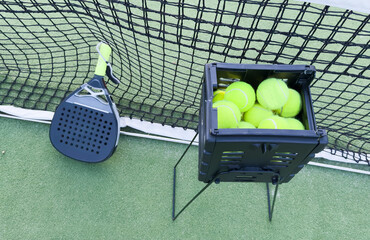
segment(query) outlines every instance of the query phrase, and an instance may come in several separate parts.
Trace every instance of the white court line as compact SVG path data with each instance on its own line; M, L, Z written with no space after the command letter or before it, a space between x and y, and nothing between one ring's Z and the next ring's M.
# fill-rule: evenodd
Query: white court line
M152 123L139 120L121 117L121 127L125 127L127 126L141 131L145 133L135 133L123 131L120 131L121 134L125 135L145 138L178 143L185 144L189 144L195 133L195 130L185 130L181 128L175 128L168 126L163 126L159 124ZM6 106L6 108L1 108L4 106L0 106L0 110L10 113L8 114L0 114L0 117L4 117L9 118L49 124L50 125L53 112L44 111L45 115L44 117L41 110L31 110L18 108L10 106ZM367 163L361 162L357 163L341 156L328 153L329 149L325 150L315 155L315 157L320 157L332 161L349 163L354 164L362 164L367 165ZM368 172L360 170L348 168L344 168L327 164L309 162L308 164L318 166L330 168L339 170L348 171L359 173L369 174ZM193 143L194 146L198 146L198 140L196 139ZM32 119L31 117L33 112L35 113ZM36 118L43 116L41 120ZM14 115L16 112L18 116ZM50 120L45 120L49 118Z
M368 171L361 170L349 168L337 166L335 166L327 164L320 163L314 162L309 162L308 164L313 166L317 166L322 167L333 169L344 171L352 172L357 173L368 175L370 175L370 172Z

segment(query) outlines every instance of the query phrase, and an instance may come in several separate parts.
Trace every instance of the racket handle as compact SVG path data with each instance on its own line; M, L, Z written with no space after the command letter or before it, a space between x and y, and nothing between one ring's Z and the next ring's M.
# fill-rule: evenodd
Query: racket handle
M95 74L99 76L105 76L106 72L107 64L101 56L99 55L98 61L95 70ZM100 46L100 52L103 57L108 61L112 50L107 44L103 43Z

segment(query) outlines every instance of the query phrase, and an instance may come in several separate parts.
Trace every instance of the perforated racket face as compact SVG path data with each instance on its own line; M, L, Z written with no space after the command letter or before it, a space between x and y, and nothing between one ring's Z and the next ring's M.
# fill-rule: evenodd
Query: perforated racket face
M74 159L87 162L100 162L110 157L113 153L117 145L119 133L119 123L117 117L113 110L111 111L103 111L90 106L83 105L76 102L70 102L68 98L59 105L54 115L50 129L50 139L54 147L63 154Z

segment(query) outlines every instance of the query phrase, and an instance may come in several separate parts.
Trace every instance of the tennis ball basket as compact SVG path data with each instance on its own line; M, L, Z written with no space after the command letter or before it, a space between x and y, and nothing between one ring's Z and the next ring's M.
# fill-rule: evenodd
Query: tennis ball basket
M173 201L173 210L172 217L174 221L211 183L230 182L257 182L266 183L269 215L269 220L271 221L276 196L279 184L288 182L313 158L315 154L323 150L328 142L326 131L322 129L318 129L316 125L309 85L315 77L315 67L308 65L274 65L244 64L213 63L205 65L200 110L198 130L199 138L198 179L207 185L197 194L176 214L175 205L176 168L189 147L186 150L174 168ZM302 102L302 109L296 117L304 126L305 130L244 128L218 128L218 109L213 107L213 94L216 90L224 88L236 81L243 81L249 84L256 90L260 83L267 78L273 78L282 79L288 87L294 89L300 94ZM271 207L269 184L275 185L275 193Z
M326 131L317 128L312 103L309 86L315 75L315 70L314 66L298 65L261 65L214 63L205 66L199 125L199 180L208 183L217 175L216 182L274 182L285 183L291 180L315 154L323 150L328 141ZM303 124L307 130L261 129L226 128L222 129L217 129L217 109L212 107L213 92L221 86L226 85L235 79L249 83L256 89L263 80L270 77L284 79L289 87L298 91L302 98L302 110L297 117Z

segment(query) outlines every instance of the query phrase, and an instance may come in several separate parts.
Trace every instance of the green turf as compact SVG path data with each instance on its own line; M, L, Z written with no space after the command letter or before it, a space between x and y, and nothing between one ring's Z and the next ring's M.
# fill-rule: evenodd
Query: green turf
M370 235L368 224L370 212L367 202L369 198L370 188L368 176L307 166L288 183L280 186L272 224L268 221L265 185L253 183L224 183L212 185L173 223L171 218L172 184L172 168L186 146L178 144L131 137L121 136L117 151L109 160L98 164L89 164L75 161L61 155L51 146L48 136L48 125L17 120L0 118L0 239L354 239L368 239ZM182 205L205 184L197 181L197 148L193 147L180 166L178 171L178 206Z

